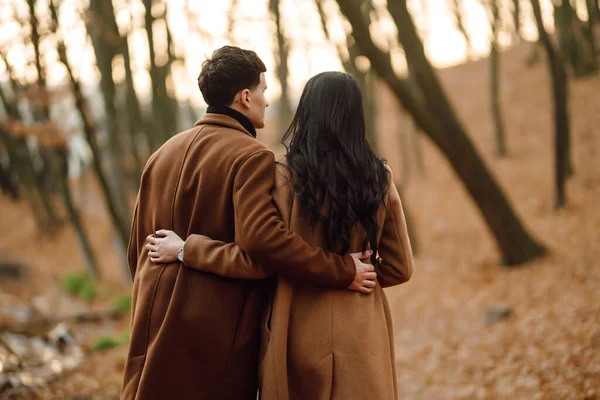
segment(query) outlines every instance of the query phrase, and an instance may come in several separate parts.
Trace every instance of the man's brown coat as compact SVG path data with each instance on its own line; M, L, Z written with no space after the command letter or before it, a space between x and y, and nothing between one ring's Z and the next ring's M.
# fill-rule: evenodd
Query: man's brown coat
M225 242L234 242L265 267L299 281L319 283L332 287L345 288L353 282L356 267L350 256L341 257L310 246L296 234L289 232L279 217L271 196L275 174L274 155L233 118L219 114L207 114L191 129L173 137L150 158L142 175L140 189L136 203L128 255L133 280L131 337L124 375L121 399L212 399L256 400L259 341L260 281L228 279L186 268L179 263L155 264L149 260L145 247L146 237L159 229L171 229L184 238L192 234L201 234ZM202 262L230 266L238 259L217 256ZM189 260L200 255L187 245L183 255ZM321 271L324 264L331 266L325 274Z

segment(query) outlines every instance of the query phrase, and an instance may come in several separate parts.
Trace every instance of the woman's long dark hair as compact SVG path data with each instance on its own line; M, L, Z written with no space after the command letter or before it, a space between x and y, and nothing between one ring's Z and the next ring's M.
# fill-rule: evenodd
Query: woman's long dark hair
M349 251L351 238L359 222L366 231L366 237L362 245L363 252L370 243L374 262L377 248L376 238L379 228L377 213L384 201L389 185L384 160L377 157L366 140L362 96L356 81L350 75L339 72L325 72L312 77L305 86L295 115L282 140L287 149L287 163L293 175L295 191L299 199L302 211L308 214L314 227L316 222L322 224L329 249L344 254Z

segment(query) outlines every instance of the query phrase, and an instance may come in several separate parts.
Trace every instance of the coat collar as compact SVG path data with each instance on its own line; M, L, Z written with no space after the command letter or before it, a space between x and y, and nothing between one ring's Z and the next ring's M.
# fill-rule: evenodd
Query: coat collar
M195 127L201 124L207 124L218 125L227 127L238 130L256 138L256 131L249 119L239 112L229 107L223 107L209 106L204 117L203 117L195 123Z

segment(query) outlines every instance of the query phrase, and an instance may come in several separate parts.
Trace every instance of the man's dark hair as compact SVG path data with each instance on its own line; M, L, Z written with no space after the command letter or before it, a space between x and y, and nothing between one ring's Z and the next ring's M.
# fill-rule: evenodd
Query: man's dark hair
M203 62L201 72L198 78L198 85L205 101L209 105L216 105L225 106L230 105L233 101L236 93L244 89L254 89L260 82L260 74L267 71L263 62L254 51L242 49L234 46L223 46L213 52L212 56Z

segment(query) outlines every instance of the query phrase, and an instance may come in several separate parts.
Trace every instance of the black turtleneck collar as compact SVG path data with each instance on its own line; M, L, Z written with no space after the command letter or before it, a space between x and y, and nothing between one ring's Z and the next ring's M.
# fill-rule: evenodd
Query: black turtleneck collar
M231 117L238 121L255 139L256 137L256 132L255 128L251 122L250 119L240 112L234 109L227 106L210 105L207 109L207 113L220 114L226 115Z

